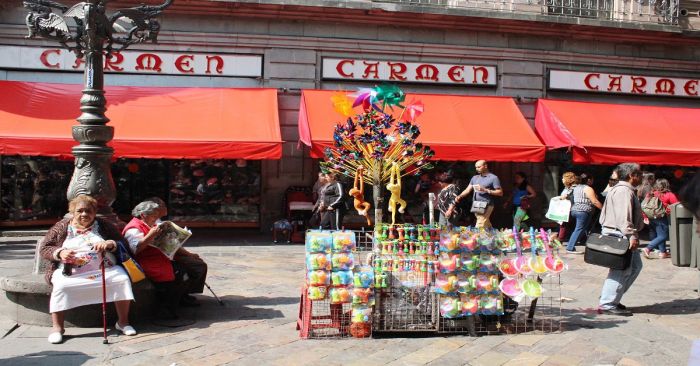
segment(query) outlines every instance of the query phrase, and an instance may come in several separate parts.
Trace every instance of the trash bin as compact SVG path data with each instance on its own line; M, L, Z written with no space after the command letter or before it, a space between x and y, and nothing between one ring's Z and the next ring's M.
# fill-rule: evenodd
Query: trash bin
M690 267L700 269L700 236L696 235L698 225L700 224L696 217L693 224L693 232L691 233L692 237L691 252L691 256Z
M693 260L697 256L691 249L694 237L693 224L693 213L684 208L682 204L678 203L670 206L671 211L669 232L670 236L670 247L672 263L675 266L686 267L691 266L691 262L696 262Z

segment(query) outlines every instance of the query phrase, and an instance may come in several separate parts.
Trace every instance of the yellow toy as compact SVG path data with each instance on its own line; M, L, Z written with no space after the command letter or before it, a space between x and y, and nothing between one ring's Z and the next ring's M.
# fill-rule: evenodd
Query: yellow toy
M349 191L349 195L354 198L354 206L357 211L359 215L366 217L368 225L371 226L371 222L369 216L369 210L372 205L364 200L364 181L362 173L364 167L360 166L355 173L354 187ZM358 177L359 179L359 187L358 184Z
M401 173L398 165L395 161L390 168L390 180L386 187L391 194L389 201L388 211L392 213L392 225L395 225L395 221L396 205L400 205L398 211L403 214L407 205L405 200L401 199L400 195L401 193Z

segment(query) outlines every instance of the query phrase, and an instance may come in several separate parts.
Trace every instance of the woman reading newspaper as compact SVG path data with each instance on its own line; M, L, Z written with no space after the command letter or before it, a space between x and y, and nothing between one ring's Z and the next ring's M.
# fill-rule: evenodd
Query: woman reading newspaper
M163 216L164 211L158 203L151 201L145 201L138 204L132 211L133 219L124 227L123 234L135 255L136 259L143 269L146 275L154 284L159 292L159 304L160 308L157 316L162 319L174 319L178 317L176 311L178 304L193 305L194 303L184 297L191 285L191 282L187 273L176 261L171 260L177 252L184 249L180 248L182 243L166 245L162 245L163 237L170 232L168 225L157 225L157 221ZM165 249L165 252L159 248Z

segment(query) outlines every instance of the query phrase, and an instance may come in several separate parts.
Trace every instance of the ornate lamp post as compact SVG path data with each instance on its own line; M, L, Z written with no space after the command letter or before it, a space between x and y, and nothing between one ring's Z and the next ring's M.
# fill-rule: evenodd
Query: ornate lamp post
M110 160L113 155L113 148L106 145L114 136L114 128L106 124L110 121L105 115L104 76L103 67L104 57L110 58L114 52L118 52L133 44L149 41L155 42L161 26L155 17L172 4L173 0L165 0L163 4L156 6L141 6L117 10L110 16L106 16L106 3L110 0L90 0L78 3L71 7L49 0L23 0L23 6L31 10L25 19L29 32L27 38L40 37L55 40L74 53L79 58L84 58L84 86L80 109L83 113L76 119L80 124L72 127L72 136L80 144L73 147L72 151L75 158L75 168L67 192L67 196L69 200L81 194L88 194L98 199L99 207L98 214L117 224L118 220L110 205L115 201L116 192L110 168ZM72 18L76 26L69 26L66 20ZM61 10L61 14L55 13L55 9Z

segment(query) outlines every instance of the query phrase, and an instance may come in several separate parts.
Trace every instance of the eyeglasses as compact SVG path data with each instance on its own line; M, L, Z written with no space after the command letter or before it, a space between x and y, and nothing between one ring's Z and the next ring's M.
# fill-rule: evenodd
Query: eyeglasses
M620 180L616 179L610 178L609 181L609 183L616 183Z

